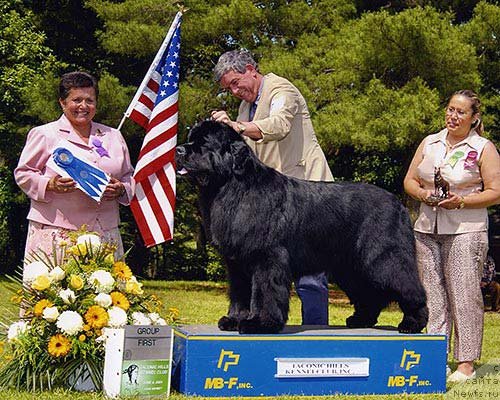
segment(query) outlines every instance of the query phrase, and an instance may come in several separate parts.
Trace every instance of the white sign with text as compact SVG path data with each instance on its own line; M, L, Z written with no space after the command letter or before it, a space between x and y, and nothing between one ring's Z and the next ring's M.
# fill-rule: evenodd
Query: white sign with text
M275 358L277 365L277 371L274 377L281 378L302 378L306 377L311 378L336 377L369 377L369 358Z

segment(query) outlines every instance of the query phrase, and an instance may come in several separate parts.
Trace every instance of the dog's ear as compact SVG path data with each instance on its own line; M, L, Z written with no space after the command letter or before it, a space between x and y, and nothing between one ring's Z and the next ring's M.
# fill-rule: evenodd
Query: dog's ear
M251 164L252 160L249 147L242 141L240 141L231 143L231 152L233 159L233 171L235 175L242 175L246 173L248 169Z

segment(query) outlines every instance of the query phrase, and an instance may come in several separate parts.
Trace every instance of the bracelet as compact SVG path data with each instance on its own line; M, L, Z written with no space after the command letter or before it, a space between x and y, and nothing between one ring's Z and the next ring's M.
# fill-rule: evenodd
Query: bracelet
M464 208L465 207L465 203L464 198L462 195L461 198L459 205L455 208L459 210Z

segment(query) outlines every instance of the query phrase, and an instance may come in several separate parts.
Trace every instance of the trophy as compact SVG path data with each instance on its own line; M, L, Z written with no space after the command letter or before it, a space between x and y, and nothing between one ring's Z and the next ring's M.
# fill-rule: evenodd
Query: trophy
M434 193L425 200L428 205L435 206L441 201L449 197L450 187L449 183L443 178L440 172L440 168L436 167L434 169Z

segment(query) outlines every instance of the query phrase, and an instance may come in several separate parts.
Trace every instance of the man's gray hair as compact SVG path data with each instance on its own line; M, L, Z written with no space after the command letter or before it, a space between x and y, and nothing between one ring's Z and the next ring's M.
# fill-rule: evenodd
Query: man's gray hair
M251 53L245 49L239 50L234 50L226 52L220 56L216 65L213 72L215 81L219 83L223 76L223 75L232 70L239 73L246 73L246 65L251 65L258 70L258 66L256 62L253 58Z

